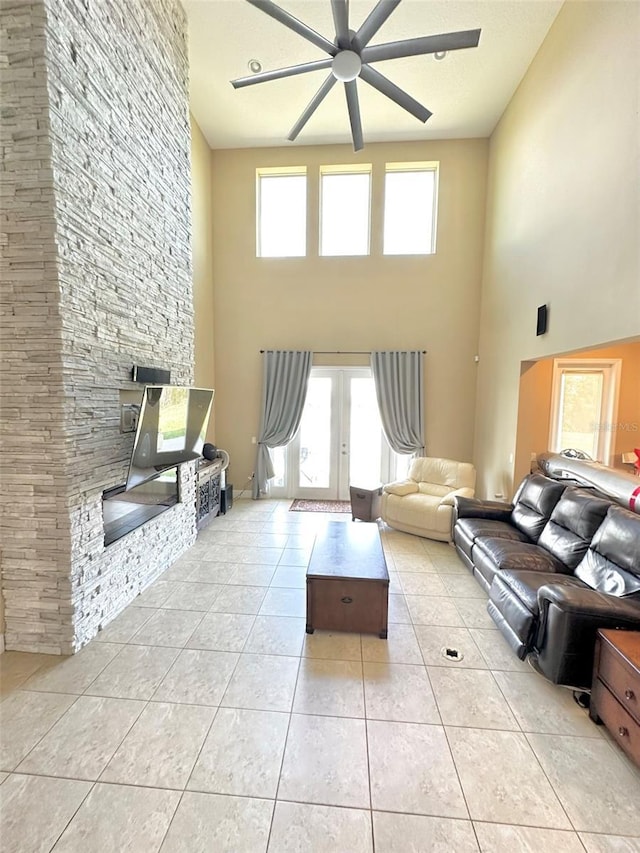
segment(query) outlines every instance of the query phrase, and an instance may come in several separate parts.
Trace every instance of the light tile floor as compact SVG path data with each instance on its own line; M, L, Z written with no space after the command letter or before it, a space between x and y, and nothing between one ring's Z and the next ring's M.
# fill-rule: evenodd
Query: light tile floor
M512 655L486 613L484 595L449 546L383 528L382 534L391 580L389 639L318 631L305 635L305 568L318 526L331 519L352 524L350 517L289 512L289 501L238 501L228 515L214 519L192 548L78 655L68 659L8 652L1 656L0 792L3 853L68 852L209 853L511 853L552 850L556 853L640 853L640 774L565 689L552 686ZM464 654L457 664L442 656L441 648L453 645Z

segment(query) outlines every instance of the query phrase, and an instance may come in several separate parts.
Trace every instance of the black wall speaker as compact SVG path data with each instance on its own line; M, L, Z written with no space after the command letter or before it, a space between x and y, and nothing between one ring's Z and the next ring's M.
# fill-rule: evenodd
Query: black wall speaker
M544 334L547 332L548 314L548 310L547 305L540 305L537 310L537 320L536 335L539 336Z
M169 384L171 376L170 370L157 368L145 367L134 365L132 371L132 379L137 382L152 385Z

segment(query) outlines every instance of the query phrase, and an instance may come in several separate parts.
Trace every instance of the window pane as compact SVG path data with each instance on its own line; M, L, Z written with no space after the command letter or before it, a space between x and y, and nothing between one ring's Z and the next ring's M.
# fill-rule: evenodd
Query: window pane
M286 464L286 446L275 447L270 449L270 453L275 474L274 478L268 481L271 488L283 488L285 484Z
M306 255L306 175L259 175L258 191L258 257L301 257Z
M431 169L418 171L387 171L385 177L384 226L384 254L390 255L407 254L431 254L434 250L433 213L434 209L435 171Z
M414 458L413 454L406 455L393 452L394 470L395 472L393 478L397 480L403 480L408 478L409 469Z
M562 376L559 421L558 451L571 448L581 450L589 455L592 459L596 459L598 455L599 426L601 418L601 412L603 388L603 374L599 372L564 372Z
M330 484L331 403L332 380L328 378L310 377L305 404L301 421L300 433L299 486L303 488L328 488Z
M377 486L381 479L381 465L382 431L375 389L374 380L369 377L351 379L350 410L350 434L349 483L363 488Z
M320 256L368 255L369 248L370 173L358 173L356 174L321 174L321 190L322 196L321 213Z

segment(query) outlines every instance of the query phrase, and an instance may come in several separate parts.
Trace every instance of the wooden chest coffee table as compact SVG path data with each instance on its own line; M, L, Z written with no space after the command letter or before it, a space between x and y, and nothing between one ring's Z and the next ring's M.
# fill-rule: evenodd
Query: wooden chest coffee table
M306 632L311 633L317 628L364 633L377 633L381 639L387 639L389 577L377 525L356 525L340 522L328 522L325 529L317 535L306 575L307 587L307 609Z

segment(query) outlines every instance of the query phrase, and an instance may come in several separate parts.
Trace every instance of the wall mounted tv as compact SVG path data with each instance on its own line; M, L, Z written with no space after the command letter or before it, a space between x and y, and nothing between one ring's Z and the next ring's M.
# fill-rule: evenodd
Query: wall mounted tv
M144 390L125 490L129 490L157 476L168 469L200 457L203 446L213 401L214 390L164 385L160 386L147 386Z

